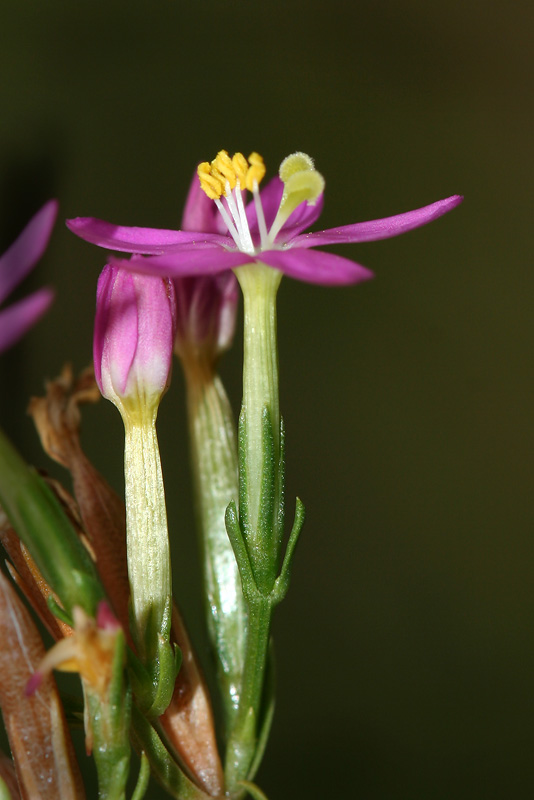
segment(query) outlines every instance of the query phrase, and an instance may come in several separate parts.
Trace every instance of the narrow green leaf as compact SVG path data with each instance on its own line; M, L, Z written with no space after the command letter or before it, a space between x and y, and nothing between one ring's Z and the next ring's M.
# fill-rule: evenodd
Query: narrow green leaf
M248 793L255 800L268 800L268 799L264 792L255 784L247 780L243 780L239 781L237 785L242 787L246 789Z
M0 429L0 501L14 529L28 549L45 579L57 594L67 613L71 612L74 605L79 605L90 615L94 615L98 601L104 597L93 562L52 491L36 471L26 464Z
M177 800L209 800L208 796L189 779L170 755L156 731L139 710L134 706L132 712L132 739L137 751L144 752L149 762L153 774L165 789Z
M133 792L131 800L143 800L144 797L147 790L150 778L150 764L145 752L141 752L140 767L138 778L134 792Z

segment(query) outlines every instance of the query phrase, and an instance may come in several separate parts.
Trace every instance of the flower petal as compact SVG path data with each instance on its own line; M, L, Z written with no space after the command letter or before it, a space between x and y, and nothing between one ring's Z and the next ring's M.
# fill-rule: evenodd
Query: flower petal
M189 190L184 209L182 220L182 231L201 231L211 233L222 233L218 224L220 219L220 215L214 202L209 198L201 187L198 176L195 171Z
M256 260L247 254L237 250L228 251L222 248L199 248L187 247L178 252L148 257L134 256L129 260L114 258L108 259L111 265L127 269L131 271L164 277L174 277L216 274Z
M324 203L324 193L321 193L314 204L310 204L306 202L301 203L293 212L285 223L276 237L276 242L281 243L293 240L300 232L309 228L318 219L322 212Z
M1 303L32 269L42 255L48 243L57 214L58 204L56 200L50 200L36 213L10 247L0 258L0 301Z
M15 303L0 312L0 353L8 349L31 328L46 311L52 302L54 295L52 289L44 288Z
M270 266L280 270L289 276L306 282L323 285L346 285L358 283L372 278L373 274L370 270L348 259L329 253L318 251L287 248L289 249L265 251L258 256L257 260Z
M431 222L454 208L462 202L463 197L458 194L419 209L382 219L348 225L317 232L300 235L293 239L291 243L291 248L303 248L343 243L353 243L380 240L396 236Z
M314 223L321 214L323 206L323 195L321 194L314 205L303 203L296 208L284 225L276 238L278 243L287 241ZM277 175L260 192L261 201L264 212L267 230L271 227L277 214L283 196L284 184ZM255 205L253 201L247 204L246 215L253 238L256 239L259 232Z
M228 237L214 233L120 226L98 219L80 217L66 221L67 226L71 231L84 240L102 247L113 250L139 254L156 255L174 252L184 245L195 243L204 243L208 244L217 243L222 245L230 241Z

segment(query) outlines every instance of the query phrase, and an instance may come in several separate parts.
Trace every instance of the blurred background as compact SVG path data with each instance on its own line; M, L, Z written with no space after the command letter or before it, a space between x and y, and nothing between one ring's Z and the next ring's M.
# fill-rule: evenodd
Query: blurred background
M287 426L288 501L298 493L309 511L289 594L275 618L279 702L272 737L258 781L270 798L391 800L532 798L534 790L534 504L531 488L534 459L534 370L532 362L534 271L531 264L533 31L534 8L530 2L339 0L152 0L2 1L0 34L0 252L12 241L34 211L51 195L60 198L60 217L94 216L129 225L177 228L194 167L221 149L261 152L272 175L285 155L300 149L313 155L327 185L321 228L396 214L459 192L466 196L463 206L429 226L397 239L337 250L375 270L376 280L361 286L327 290L284 279L279 296L281 403ZM106 254L74 238L59 221L42 263L21 290L52 284L58 293L52 312L0 362L1 422L29 461L67 478L44 457L25 409L29 398L69 360L80 370L91 360L95 284ZM172 386L160 409L159 431L173 542L175 589L208 672L210 667L200 610L199 568L193 527L182 377L177 364ZM87 453L118 490L122 491L122 423L114 407L103 402L85 412L83 433ZM221 367L236 413L240 405L241 333Z

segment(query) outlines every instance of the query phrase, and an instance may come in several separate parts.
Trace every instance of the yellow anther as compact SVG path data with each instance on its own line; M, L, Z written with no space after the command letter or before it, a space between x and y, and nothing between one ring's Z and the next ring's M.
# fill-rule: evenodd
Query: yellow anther
M197 168L197 173L200 181L201 187L206 194L211 199L216 199L220 198L224 191L224 183L218 178L212 175L212 165L208 162L202 162Z
M212 163L212 174L217 177L222 181L223 187L225 187L226 181L229 181L230 189L234 189L236 184L236 171L227 151L221 149Z
M241 189L244 190L246 182L246 177L248 169L248 164L246 159L243 154L239 152L233 155L232 162L236 174L236 178L239 180Z
M256 152L252 152L249 156L248 161L250 165L247 172L245 185L248 190L252 192L255 181L258 186L265 174L266 170L262 156Z
M210 199L217 199L226 194L227 183L232 191L235 188L238 180L242 190L247 189L252 192L255 183L259 184L265 173L265 168L262 157L258 153L254 152L250 155L248 160L238 151L231 159L227 151L221 150L212 162L202 162L197 169L197 173L200 180L201 187Z

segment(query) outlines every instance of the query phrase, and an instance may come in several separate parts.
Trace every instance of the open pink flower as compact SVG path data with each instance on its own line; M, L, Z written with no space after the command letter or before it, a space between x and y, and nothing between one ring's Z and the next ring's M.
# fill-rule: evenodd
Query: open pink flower
M32 218L15 241L0 258L0 303L4 301L9 295L34 267L43 254L49 240L57 214L58 205L56 200L50 200ZM53 299L53 291L48 288L43 288L15 303L0 312L0 353L9 348L33 326L49 307Z
M202 186L214 202L210 227L203 225L204 214L199 214L199 226L196 231L125 227L92 218L77 218L67 222L68 228L82 238L103 248L135 254L129 261L111 259L110 263L141 272L170 277L216 274L250 263L261 262L297 279L317 284L338 285L357 283L373 276L368 269L350 260L331 253L310 249L322 245L364 242L390 238L429 223L456 207L464 198L454 195L416 210L378 220L352 224L312 233L304 233L318 218L322 209L324 180L314 168L312 159L298 152L283 161L279 177L274 177L260 193L258 186L261 177L254 176L257 154L252 154L248 162L239 153L231 159L225 151L221 151L212 163L199 166L199 175L210 183ZM245 207L243 200L245 185L254 197ZM210 194L210 188L217 180L220 185ZM245 164L245 171L241 169L241 159Z

